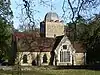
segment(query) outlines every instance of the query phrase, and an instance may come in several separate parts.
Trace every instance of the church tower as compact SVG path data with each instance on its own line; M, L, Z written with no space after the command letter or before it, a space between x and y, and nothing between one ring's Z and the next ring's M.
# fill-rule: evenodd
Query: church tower
M60 21L58 15L54 12L49 12L45 15L44 22L43 20L40 24L40 34L42 37L55 38L53 37L64 35L64 25L62 21Z

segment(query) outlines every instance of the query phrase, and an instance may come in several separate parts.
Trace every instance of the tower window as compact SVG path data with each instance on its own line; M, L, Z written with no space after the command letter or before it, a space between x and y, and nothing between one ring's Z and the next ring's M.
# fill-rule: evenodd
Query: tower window
M54 37L56 37L56 34L54 34Z

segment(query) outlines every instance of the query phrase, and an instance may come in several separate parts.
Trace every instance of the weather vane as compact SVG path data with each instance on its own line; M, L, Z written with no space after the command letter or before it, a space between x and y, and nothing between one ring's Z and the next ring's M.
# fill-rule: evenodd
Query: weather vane
M53 0L50 0L51 4L50 3L51 10L52 12L52 6L53 8L52 1Z

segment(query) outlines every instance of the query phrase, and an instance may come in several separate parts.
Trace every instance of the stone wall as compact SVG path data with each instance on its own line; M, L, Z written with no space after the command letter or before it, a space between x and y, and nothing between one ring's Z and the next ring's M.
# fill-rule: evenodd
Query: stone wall
M84 65L85 63L85 57L84 53L75 53L75 61L76 63L74 64L79 65Z
M40 61L40 65L49 65L51 54L50 56L50 52L17 52L17 57L15 63L16 64L18 64L18 61L20 65L25 66L31 66L33 61L36 61L37 64L37 55L39 55L39 61L40 59L39 63ZM43 63L43 57L45 53L47 57L47 63ZM26 55L27 55L27 63L23 63L23 56Z
M64 25L62 23L58 22L46 22L46 32L45 30L46 34L45 32L46 37L52 37L59 36L64 35ZM54 35L55 35L56 36L54 36Z

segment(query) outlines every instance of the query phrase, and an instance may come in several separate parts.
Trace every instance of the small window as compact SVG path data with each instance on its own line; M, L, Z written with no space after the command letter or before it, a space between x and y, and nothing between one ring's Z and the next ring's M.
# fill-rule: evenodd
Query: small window
M47 63L47 56L48 55L44 54L43 59L43 63Z
M63 49L67 49L67 45L63 45Z
M24 55L23 58L23 63L27 63L27 55Z
M54 37L56 37L56 34L54 34Z
M36 60L33 60L32 63L33 66L36 66Z

